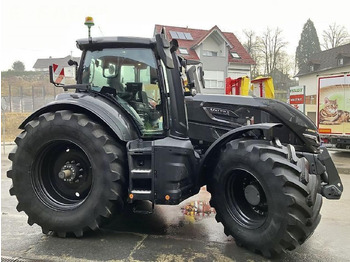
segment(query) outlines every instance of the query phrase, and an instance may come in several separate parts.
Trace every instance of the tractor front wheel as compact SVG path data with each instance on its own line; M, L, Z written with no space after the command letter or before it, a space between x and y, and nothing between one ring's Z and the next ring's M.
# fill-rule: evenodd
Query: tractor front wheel
M294 249L310 237L320 220L320 210L322 202L322 196L318 193L320 185L319 178L315 175L309 174L307 168L308 164L306 158L299 158L295 163L290 158L290 152L286 146L275 147L271 142L263 140L236 140L227 143L221 154L220 159L214 172L212 180L208 188L212 195L211 204L217 211L216 221L223 223L226 234L233 236L237 244L269 257L282 252Z

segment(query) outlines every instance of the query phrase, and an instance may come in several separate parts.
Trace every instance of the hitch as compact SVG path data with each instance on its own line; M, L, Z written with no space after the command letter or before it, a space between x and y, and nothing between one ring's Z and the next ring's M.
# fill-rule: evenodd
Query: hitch
M149 206L149 202L151 201L137 201L133 202L133 207L132 212L136 214L149 215L153 214L154 210L154 202L151 202L151 206Z
M331 157L327 149L326 148L322 148L322 153L317 156L317 159L324 165L326 169L321 175L321 177L326 184L322 186L321 191L322 195L328 199L340 199L341 195L343 191L343 186L337 170Z

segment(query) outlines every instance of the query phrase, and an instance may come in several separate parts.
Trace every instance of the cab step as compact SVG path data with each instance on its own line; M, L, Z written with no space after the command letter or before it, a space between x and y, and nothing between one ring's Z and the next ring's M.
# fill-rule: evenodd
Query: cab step
M149 200L153 203L155 198L154 187L153 155L152 146L152 141L135 140L131 141L127 144L128 155L129 171L129 202L131 203L138 200ZM148 211L145 213L149 213Z

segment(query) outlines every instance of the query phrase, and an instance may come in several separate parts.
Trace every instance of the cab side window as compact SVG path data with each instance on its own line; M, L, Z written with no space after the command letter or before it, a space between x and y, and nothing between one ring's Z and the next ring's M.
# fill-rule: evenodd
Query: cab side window
M144 136L151 136L163 133L163 116L160 93L158 82L157 69L155 58L151 49L133 48L109 48L101 50L88 51L85 57L82 83L87 83L91 84L94 91L112 94L126 110L136 121L140 129Z

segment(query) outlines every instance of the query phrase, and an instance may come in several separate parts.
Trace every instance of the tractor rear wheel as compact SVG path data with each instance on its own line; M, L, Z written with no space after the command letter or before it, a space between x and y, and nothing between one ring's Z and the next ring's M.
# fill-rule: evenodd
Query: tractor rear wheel
M217 211L216 220L224 224L225 234L233 236L237 244L268 257L290 250L294 249L308 239L314 231L320 220L320 210L322 203L322 197L319 193L320 183L319 177L308 173L308 164L306 158L298 158L296 162L290 158L290 150L283 146L273 146L271 142L263 140L236 140L228 143L222 151L220 159L214 172L212 180L208 188L212 195L211 204Z
M12 162L12 167L7 174L13 183L10 194L16 196L18 200L17 210L25 212L28 216L28 223L31 225L35 223L42 227L43 233L55 232L59 237L64 237L68 234L73 234L78 237L82 236L84 231L97 229L105 219L110 217L114 212L123 208L126 193L125 160L125 148L117 142L105 131L103 127L85 115L64 110L55 112L44 113L27 124L24 131L15 139L17 147L8 157Z

